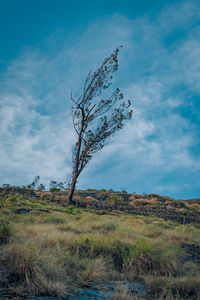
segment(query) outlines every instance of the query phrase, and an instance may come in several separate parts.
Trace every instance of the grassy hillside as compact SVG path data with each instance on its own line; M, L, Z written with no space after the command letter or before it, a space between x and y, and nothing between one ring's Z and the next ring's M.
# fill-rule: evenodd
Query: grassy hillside
M67 206L65 192L40 192L14 188L1 188L0 193L0 263L1 267L0 276L1 293L11 295L43 295L60 296L78 294L81 288L95 284L114 282L118 283L112 294L112 299L200 299L200 243L199 200L177 201L170 198L152 194L142 196L134 194L118 193L102 191L80 191L75 194L74 206ZM122 282L144 282L149 290L139 295L137 290L123 288Z

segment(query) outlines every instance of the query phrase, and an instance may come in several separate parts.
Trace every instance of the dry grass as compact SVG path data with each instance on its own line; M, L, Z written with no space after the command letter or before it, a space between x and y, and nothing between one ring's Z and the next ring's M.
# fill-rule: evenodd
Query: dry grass
M110 272L108 271L112 268L111 264L102 257L100 257L98 258L92 259L87 263L85 271L83 273L83 280L86 282L104 282L108 280L111 276Z
M8 222L4 221L0 221L0 244L7 243L9 240L12 234L10 224Z
M28 292L33 292L37 294L39 281L40 281L41 273L37 263L38 259L35 246L32 244L28 244L24 246L22 245L16 245L14 244L6 248L7 252L4 252L4 257L7 264L7 279L9 283L13 283L16 285L21 284L25 288L26 288Z
M119 285L115 290L115 291L112 297L110 298L113 300L144 300L146 299L139 296L133 295L130 290L128 286L123 285Z
M61 297L66 295L67 291L67 289L65 283L63 283L59 281L48 281L44 282L45 289L44 287L43 293L54 297Z
M36 214L32 213L25 215L16 215L13 208L21 205L20 199L15 197L8 200L0 214L2 220L8 219L7 224L4 220L0 228L1 252L3 256L3 263L4 275L7 280L7 284L14 289L19 285L32 294L44 294L54 296L62 296L67 292L66 287L73 284L79 286L85 282L102 282L119 277L121 272L131 281L138 276L145 278L151 292L159 299L199 299L190 297L190 295L197 295L200 270L197 263L187 258L187 254L181 245L186 244L200 245L200 229L193 225L180 225L174 222L168 222L160 219L140 216L134 216L119 214L119 216L107 215L98 215L94 212L69 208L68 209L53 205L51 210L49 204L33 202L34 207L48 207L49 213L41 212ZM115 292L115 299L134 299L128 291L119 290ZM159 287L164 283L164 289ZM32 205L30 200L28 206Z
M184 299L199 300L200 298L200 277L198 277L194 278L189 276L174 278L166 277L162 277L158 278L152 277L146 278L146 280L148 287L150 291L155 297L156 299L177 300Z

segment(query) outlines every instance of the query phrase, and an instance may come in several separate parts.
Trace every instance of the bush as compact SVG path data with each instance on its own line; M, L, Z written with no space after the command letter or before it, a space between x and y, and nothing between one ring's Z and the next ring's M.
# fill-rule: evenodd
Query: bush
M100 258L91 259L87 262L85 271L83 273L83 280L86 282L95 282L105 281L107 278L108 280L108 271L109 273L108 262L102 257L98 257Z
M40 279L41 273L37 263L38 259L37 260L36 250L34 244L28 244L24 246L22 245L12 245L10 249L9 248L6 257L7 255L7 276L8 282L14 284L14 285L18 285L20 284L30 292L36 294L37 294L38 290L38 285L40 281Z
M129 276L133 277L139 274L152 274L156 275L167 276L176 275L177 273L176 267L173 264L170 260L164 257L157 251L156 250L150 242L148 242L144 239L138 239L133 246L130 251L129 255L125 261L124 268L129 274Z

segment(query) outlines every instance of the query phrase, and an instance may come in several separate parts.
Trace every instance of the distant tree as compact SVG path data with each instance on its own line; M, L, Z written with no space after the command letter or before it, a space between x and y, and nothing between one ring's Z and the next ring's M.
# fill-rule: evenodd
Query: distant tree
M53 192L56 191L58 191L57 185L57 181L51 180L49 184L49 190Z
M44 191L45 190L45 186L42 184L41 184L37 187L38 191Z
M10 187L10 184L2 184L3 187Z
M60 191L65 189L65 182L59 182L52 180L51 179L49 186L50 189L48 189L52 192Z
M40 180L40 176L38 175L37 174L34 178L33 182L32 183L27 185L27 188L32 189L36 188L37 185Z
M73 104L72 109L72 116L75 132L77 133L78 139L73 149L73 168L71 184L68 197L70 204L72 201L77 179L80 174L95 153L101 150L106 144L110 137L123 127L125 121L131 119L132 115L132 111L130 108L131 104L130 100L126 101L123 100L123 95L117 87L110 96L102 97L102 92L109 88L113 77L113 73L117 71L118 67L118 57L119 49L117 48L109 57L105 58L101 65L93 72L89 73L85 81L82 94L77 98L71 95L71 100Z

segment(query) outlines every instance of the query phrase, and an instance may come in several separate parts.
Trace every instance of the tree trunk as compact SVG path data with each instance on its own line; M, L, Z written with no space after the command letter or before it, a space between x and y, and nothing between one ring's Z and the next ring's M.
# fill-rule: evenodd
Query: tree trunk
M72 201L75 189L77 179L78 175L76 174L74 174L71 185L69 193L68 199L70 206L72 203Z
M79 169L80 161L80 155L82 140L82 136L84 124L84 118L85 118L84 114L84 110L82 108L82 116L81 129L79 133L77 145L77 150L75 160L74 168L73 172L73 176L72 181L68 198L69 204L72 204L72 201L75 189L76 182L78 177L80 173Z

